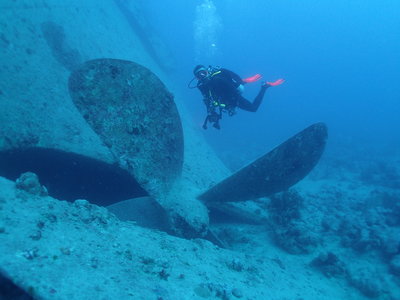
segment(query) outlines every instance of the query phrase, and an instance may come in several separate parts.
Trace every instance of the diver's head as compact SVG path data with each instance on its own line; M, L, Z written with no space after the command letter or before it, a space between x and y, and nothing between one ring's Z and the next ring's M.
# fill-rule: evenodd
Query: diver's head
M202 80L208 77L209 73L207 69L204 65L198 65L194 68L193 72L195 76L198 80Z

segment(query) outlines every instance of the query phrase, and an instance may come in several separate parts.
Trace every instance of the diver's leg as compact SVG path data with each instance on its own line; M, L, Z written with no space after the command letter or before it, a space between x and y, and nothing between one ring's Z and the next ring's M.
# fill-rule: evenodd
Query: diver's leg
M238 99L238 104L237 106L242 109L247 111L254 112L253 107L251 102L244 98L245 97L240 96Z
M263 85L252 103L243 97L241 95L240 98L238 100L238 107L244 110L251 112L256 112L258 109L262 101L267 88L269 87L265 85Z

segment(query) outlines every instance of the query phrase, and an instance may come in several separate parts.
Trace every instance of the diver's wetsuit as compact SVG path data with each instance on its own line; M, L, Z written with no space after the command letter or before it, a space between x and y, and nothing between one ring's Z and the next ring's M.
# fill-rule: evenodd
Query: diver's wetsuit
M240 85L245 83L238 75L231 71L226 69L220 68L212 71L209 76L198 83L198 88L204 97L204 101L207 108L207 112L209 113L214 101L220 104L224 104L227 110L233 112L234 108L238 107L246 111L255 112L257 111L263 99L265 92L269 85L263 85L252 103L243 97L240 93L238 89Z

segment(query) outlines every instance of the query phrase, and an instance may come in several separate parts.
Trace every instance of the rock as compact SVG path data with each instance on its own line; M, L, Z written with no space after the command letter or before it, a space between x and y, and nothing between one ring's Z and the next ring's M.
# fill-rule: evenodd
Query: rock
M380 249L382 245L381 237L377 235L380 233L372 226L368 226L365 219L361 218L354 217L344 219L341 224L338 232L341 238L341 242L344 247L350 247L359 252L363 253L370 250L375 249Z
M293 223L288 226L282 227L276 226L274 229L274 239L277 245L289 253L294 254L301 254L310 253L319 242L319 237L299 222Z
M379 296L384 293L383 285L382 280L378 273L376 271L369 268L357 268L348 272L347 281L348 279L349 283L355 287L366 296L370 298L375 298Z
M236 271L239 272L243 271L244 269L245 268L243 263L239 260L235 258L231 261L227 263L227 266L231 269Z
M87 224L94 222L102 226L106 226L110 220L116 219L116 217L109 212L106 208L97 206L98 205L90 204L86 199L79 199L73 202L75 209L74 215L78 217L81 221Z
M16 185L17 189L22 190L33 195L42 196L47 196L47 189L43 186L41 186L41 185L37 176L37 175L31 172L26 172L21 175L16 181Z
M243 293L241 292L242 291L236 288L235 287L232 291L232 295L236 297L237 298L241 298L243 297Z
M91 204L85 199L78 199L74 201L74 206L78 208L84 208L89 209Z
M200 297L203 298L210 298L212 295L212 293L208 286L205 284L201 284L194 288L194 290L195 294Z

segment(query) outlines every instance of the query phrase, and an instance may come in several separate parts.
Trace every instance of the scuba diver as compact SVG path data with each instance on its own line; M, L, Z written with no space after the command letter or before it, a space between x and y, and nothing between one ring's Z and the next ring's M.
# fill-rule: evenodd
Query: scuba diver
M194 68L193 72L195 76L189 83L189 88L198 88L203 96L203 101L207 109L207 115L202 127L206 130L208 122L212 123L214 128L220 129L219 121L222 119L222 113L226 112L230 116L234 115L236 107L251 112L256 112L258 109L263 99L265 93L268 87L282 84L285 81L281 78L274 82L263 82L260 90L253 102L251 102L243 97L241 94L244 89L244 84L258 81L261 77L261 75L257 74L251 77L243 79L235 73L229 70L223 68L210 66L207 68L202 65L198 65ZM190 85L196 78L198 81L196 86L192 86Z

